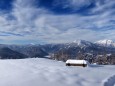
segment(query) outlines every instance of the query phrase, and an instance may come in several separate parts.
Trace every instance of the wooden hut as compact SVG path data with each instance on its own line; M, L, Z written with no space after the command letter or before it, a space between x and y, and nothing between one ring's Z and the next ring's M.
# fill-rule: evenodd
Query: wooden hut
M78 60L70 59L66 61L66 66L78 66L87 67L88 66L88 62L85 60Z

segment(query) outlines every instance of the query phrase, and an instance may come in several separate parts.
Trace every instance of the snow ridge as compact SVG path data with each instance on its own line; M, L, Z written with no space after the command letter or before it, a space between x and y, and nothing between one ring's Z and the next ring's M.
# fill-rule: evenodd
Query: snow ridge
M115 75L112 76L106 80L106 83L105 81L104 86L115 86Z

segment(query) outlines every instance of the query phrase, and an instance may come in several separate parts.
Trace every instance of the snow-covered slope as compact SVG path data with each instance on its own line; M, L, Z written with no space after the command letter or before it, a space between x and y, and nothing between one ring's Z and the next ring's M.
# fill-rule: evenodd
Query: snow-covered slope
M74 40L73 43L75 43L79 46L90 46L94 43L88 42L90 41L80 40Z
M101 45L106 46L111 46L115 47L115 42L111 40L103 39L105 40L100 40L94 43Z
M113 66L93 66L84 68L82 67L69 67L65 66L65 63L52 60L40 58L32 58L34 59L29 59L11 60L0 60L0 86L114 86L115 84L115 67Z

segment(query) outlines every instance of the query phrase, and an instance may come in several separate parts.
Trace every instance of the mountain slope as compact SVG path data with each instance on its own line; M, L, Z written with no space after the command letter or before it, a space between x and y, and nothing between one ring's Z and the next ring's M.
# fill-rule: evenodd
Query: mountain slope
M0 50L0 59L20 59L27 58L27 56L18 52L12 50L6 47L2 48Z
M49 54L46 52L41 48L40 49L40 45L21 45L23 46L19 45L21 46L17 45L9 45L8 47L13 50L24 54L27 55L27 56L32 58L33 57L43 57Z

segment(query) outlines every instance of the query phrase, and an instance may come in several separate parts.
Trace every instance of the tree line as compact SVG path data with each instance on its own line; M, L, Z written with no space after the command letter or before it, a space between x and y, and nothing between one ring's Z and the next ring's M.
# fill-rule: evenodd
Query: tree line
M68 60L69 59L85 60L87 60L90 64L94 64L95 63L101 65L115 65L115 54L111 53L112 54L102 53L98 53L96 54L92 53L88 53L80 51L75 54L77 55L72 55L67 52L66 52L62 50L61 51L51 54L50 53L51 59L60 61L64 61L64 62Z

